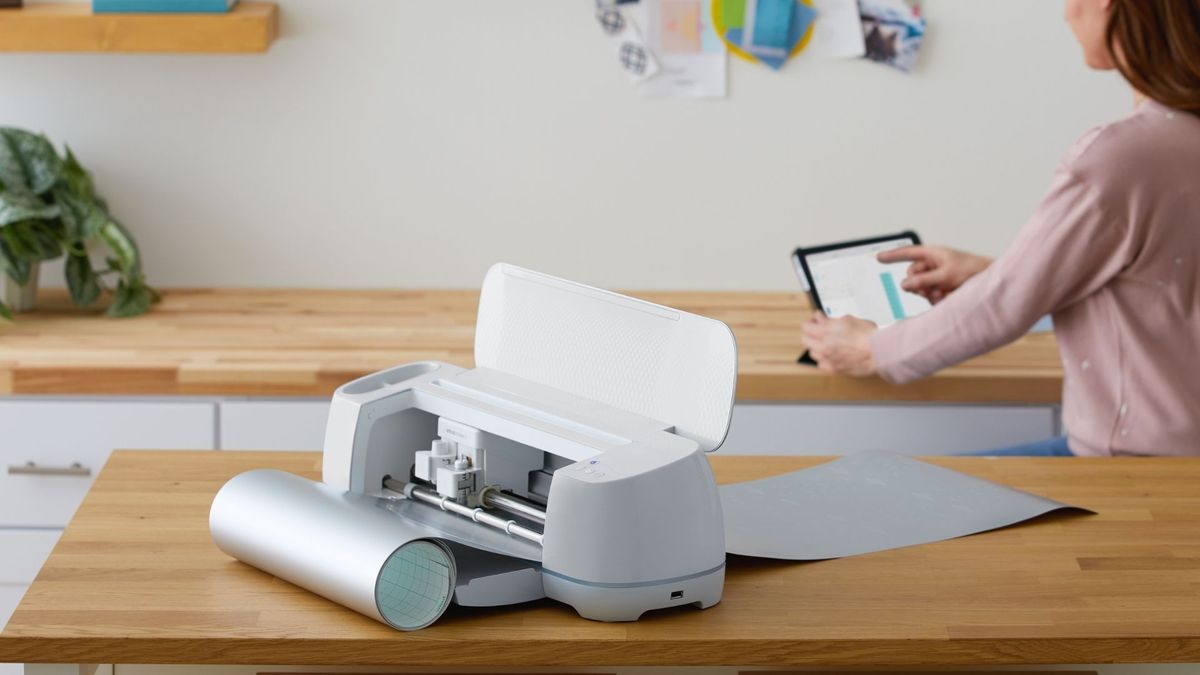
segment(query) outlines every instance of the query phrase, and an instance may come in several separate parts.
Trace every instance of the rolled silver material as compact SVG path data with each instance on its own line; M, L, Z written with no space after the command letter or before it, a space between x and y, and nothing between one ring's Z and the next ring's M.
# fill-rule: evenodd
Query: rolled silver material
M543 535L512 520L506 520L488 512L481 508L471 508L431 490L410 483L402 487L403 494L414 501L419 501L472 520L476 522L502 531L510 535L541 545L543 541ZM396 481L390 480L384 482L389 489L395 489Z
M280 471L264 469L239 474L224 485L215 497L210 513L210 529L217 547L237 559L396 628L410 630L427 626L441 616L455 591L457 571L453 555L434 529L397 516L384 508L384 500L351 493Z

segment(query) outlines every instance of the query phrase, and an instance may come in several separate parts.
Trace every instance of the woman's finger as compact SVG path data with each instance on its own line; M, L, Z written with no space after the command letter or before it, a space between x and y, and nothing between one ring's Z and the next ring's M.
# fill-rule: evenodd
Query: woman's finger
M919 292L941 287L947 280L947 275L944 270L939 269L935 269L930 271L908 276L901 282L901 289L911 292Z
M922 260L931 257L925 246L914 245L883 251L876 255L878 262L887 263Z
M916 275L928 271L933 268L926 261L922 260L911 263L906 270L906 275L911 276Z

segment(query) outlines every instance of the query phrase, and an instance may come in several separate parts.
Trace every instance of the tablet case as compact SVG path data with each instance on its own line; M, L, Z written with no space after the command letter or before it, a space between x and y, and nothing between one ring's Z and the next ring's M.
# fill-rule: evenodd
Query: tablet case
M907 230L895 234L810 247L797 247L792 254L792 260L802 287L808 294L813 310L818 311L822 304L811 277L811 272L808 268L804 257L813 254L835 250L879 243L902 238L910 238L914 246L922 243L918 234L912 230ZM807 349L797 358L797 363L805 365L817 366L817 362L812 357Z

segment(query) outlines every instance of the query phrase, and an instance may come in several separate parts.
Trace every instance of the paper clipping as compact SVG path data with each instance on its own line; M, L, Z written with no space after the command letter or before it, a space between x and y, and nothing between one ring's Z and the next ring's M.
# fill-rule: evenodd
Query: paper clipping
M645 32L645 41L658 60L660 69L657 75L642 82L639 88L644 96L654 98L721 98L727 95L727 50L713 28L711 16L711 0L641 0L633 12Z

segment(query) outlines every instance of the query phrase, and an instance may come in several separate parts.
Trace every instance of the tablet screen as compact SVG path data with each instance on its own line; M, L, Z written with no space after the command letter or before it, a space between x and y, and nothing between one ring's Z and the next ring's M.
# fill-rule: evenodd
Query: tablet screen
M900 284L906 275L909 262L882 264L875 256L882 251L916 244L909 236L809 253L804 256L814 286L815 294L827 316L836 317L849 315L871 320L881 327L887 326L907 317L922 313L932 306L921 296L901 290Z

